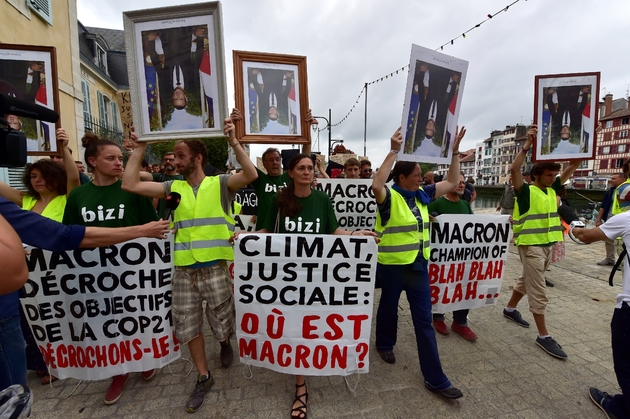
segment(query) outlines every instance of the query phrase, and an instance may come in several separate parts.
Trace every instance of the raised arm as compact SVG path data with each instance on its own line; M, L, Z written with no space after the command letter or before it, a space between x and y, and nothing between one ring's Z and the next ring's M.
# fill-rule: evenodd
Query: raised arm
M234 109L230 117L225 119L224 124L224 132L228 137L228 143L230 147L232 147L236 157L242 168L242 172L233 175L228 178L228 188L233 191L235 191L244 187L257 179L258 175L256 168L243 148L240 143L235 137L235 132L234 121L243 119L239 110Z
M23 195L19 190L12 187L5 183L0 181L0 196L9 200L13 202L22 208L23 200Z
M66 196L68 196L72 190L80 185L80 177L78 168L68 148L69 137L63 128L58 128L56 133L58 144L62 152L63 162L67 178L67 192Z
M152 198L165 198L166 196L164 188L161 183L155 182L141 182L140 173L141 163L147 148L147 142L137 142L138 138L132 127L131 136L131 140L134 144L135 148L131 154L129 159L123 176L122 187L123 190Z
M327 173L326 174L326 169L323 163L323 161L321 155L317 154L316 155L316 164L318 169L320 173L322 178L324 178L328 179L329 177Z
M312 115L311 109L308 109L305 119L305 121L307 128L305 129L310 129L312 125L316 125L319 123L318 122ZM312 146L310 142L308 144L304 144L302 148L302 153L305 154L310 155L312 151Z
M458 125L455 134L455 139L453 143L453 149L452 158L446 180L436 183L436 192L435 194L436 198L445 194L450 191L454 190L459 185L460 171L459 150L459 146L466 132L466 128L463 126L460 132Z
M403 141L401 131L401 127L399 127L392 136L390 142L390 150L373 179L372 187L377 203L382 204L386 197L385 183L386 184L392 169L396 161L397 155L401 149Z
M524 162L528 152L532 146L537 135L537 125L531 125L527 133L527 139L523 146L522 150L519 150L514 158L513 162L510 169L511 173L512 180L512 184L517 194L519 193L524 181L522 176L521 167Z
M3 273L0 282L0 296L17 290L28 280L28 269L25 262L24 251L21 240L15 231L3 216L0 214L0 257L3 261L2 267Z

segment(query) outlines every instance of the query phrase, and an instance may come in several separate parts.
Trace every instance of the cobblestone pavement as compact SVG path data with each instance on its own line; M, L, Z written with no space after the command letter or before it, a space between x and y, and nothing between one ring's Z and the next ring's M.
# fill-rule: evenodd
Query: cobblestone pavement
M401 298L399 313L399 340L395 350L397 362L392 365L383 362L374 349L370 353L370 372L366 375L348 377L348 383L356 388L356 395L352 394L342 376L308 378L309 403L308 418L592 418L605 417L588 397L588 386L595 386L612 394L619 391L613 370L609 328L616 297L621 288L621 273L617 273L615 287L607 284L610 268L595 265L605 256L603 243L580 247L569 240L566 244L567 256L562 262L552 265L546 277L556 285L548 289L549 301L547 321L550 332L568 354L568 360L562 361L548 355L535 345L536 331L525 298L518 309L532 325L529 329L521 328L503 317L502 310L511 293L510 288L522 269L514 245L510 250L502 290L497 306L471 310L469 317L471 327L480 338L472 344L454 333L437 337L443 368L455 386L463 390L464 398L449 402L425 389L419 369L414 333L406 298ZM35 373L29 373L29 380L35 399L32 418L175 418L194 417L184 411L184 404L194 385L195 371L185 376L190 366L186 361L180 360L159 372L153 380L146 382L138 372L132 375L119 402L111 406L104 406L103 397L111 380L88 382L70 379L54 382L52 387L40 385ZM229 369L220 368L219 345L207 330L206 350L211 371L216 381L203 406L194 416L214 418L288 418L294 390L294 377L253 367L253 378L246 379L246 369L236 360ZM447 325L452 318L447 313Z

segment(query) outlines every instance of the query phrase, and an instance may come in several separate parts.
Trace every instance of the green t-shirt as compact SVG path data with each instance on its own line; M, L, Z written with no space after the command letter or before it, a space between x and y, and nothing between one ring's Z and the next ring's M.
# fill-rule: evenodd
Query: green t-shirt
M159 173L152 173L153 181L156 182L162 182L172 180L184 180L183 176L179 174L175 175L171 175ZM158 216L162 219L165 209L165 199L159 199L159 202L157 210Z
M291 180L290 176L286 172L278 176L269 176L257 168L258 177L252 184L258 199L258 204L256 230L261 229L261 219L267 218L267 213L273 209L274 203L274 195L282 188L287 187Z
M297 198L303 209L297 217L279 217L279 226L278 233L322 234L332 234L338 227L337 221L332 204L327 194L323 192L312 189L310 196L303 198ZM257 229L265 229L271 232L275 232L276 220L278 211L275 200L278 196L275 196L269 211L265 211L265 219L258 218Z
M74 224L86 226L111 227L121 227L139 225L158 220L158 216L149 198L123 191L121 187L122 181L118 180L114 184L107 186L98 186L91 182L76 188L69 195L64 214L63 223L67 225Z
M431 202L428 206L428 212L431 213L437 212L439 215L444 214L474 214L468 202L461 198L456 202L451 201L443 196Z
M516 200L518 204L520 214L523 214L529 211L530 205L530 196L529 189L530 185L524 182L520 190L516 195ZM551 187L557 193L561 190L563 186L560 181L560 177L557 177ZM547 193L545 188L543 192Z

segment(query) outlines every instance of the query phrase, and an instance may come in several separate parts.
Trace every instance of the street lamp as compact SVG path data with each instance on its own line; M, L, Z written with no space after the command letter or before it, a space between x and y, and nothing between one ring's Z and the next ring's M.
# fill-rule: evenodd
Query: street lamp
M321 116L313 116L313 118L320 119L324 119L326 122L326 126L323 128L318 131L320 131L326 129L328 130L328 148L329 152L328 156L328 160L330 159L331 139L331 109L329 109L329 113L328 118Z

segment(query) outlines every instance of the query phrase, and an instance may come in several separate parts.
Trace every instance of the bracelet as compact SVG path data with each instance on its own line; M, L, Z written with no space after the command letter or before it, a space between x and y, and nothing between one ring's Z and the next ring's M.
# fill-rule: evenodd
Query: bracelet
M458 151L460 150L454 150L453 153L453 155L461 153Z
M398 154L400 152L397 150L392 150L394 149L390 150L390 153Z
M352 235L354 235L352 234L356 231L353 231L349 234Z
M228 144L232 147L234 147L240 144L241 143L237 141L237 142L233 144L234 143L230 143Z
M527 154L529 150L530 149L526 149L523 147L521 151Z

